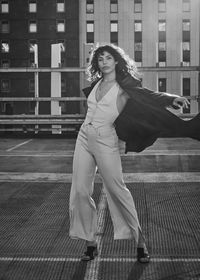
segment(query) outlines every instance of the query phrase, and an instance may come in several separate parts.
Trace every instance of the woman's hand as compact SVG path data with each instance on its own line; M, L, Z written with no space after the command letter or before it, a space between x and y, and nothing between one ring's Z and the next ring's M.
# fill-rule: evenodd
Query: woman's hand
M183 108L181 107L185 108L189 108L188 107L190 103L188 99L184 97L180 96L180 97L175 98L173 102L173 105L179 108Z

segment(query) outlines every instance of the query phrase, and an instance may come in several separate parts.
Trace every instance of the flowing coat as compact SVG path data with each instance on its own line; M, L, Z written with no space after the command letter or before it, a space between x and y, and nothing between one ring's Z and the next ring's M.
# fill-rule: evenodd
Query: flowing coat
M121 88L128 94L129 98L124 108L115 121L115 127L118 137L122 140L126 142L126 146L125 153L130 152L128 151L140 152L155 142L158 137L189 137L200 140L200 113L190 120L186 121L180 118L168 110L167 107L171 107L177 109L173 104L173 101L178 95L160 92L156 92L141 86L141 82L128 74L123 80L120 76L115 77ZM95 86L96 82L89 87L82 89L86 97L88 97L93 87Z

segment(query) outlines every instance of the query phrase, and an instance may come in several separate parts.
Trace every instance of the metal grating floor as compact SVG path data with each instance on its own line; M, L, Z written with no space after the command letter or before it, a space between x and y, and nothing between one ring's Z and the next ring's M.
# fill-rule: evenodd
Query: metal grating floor
M68 236L69 223L68 212L68 205L70 184L52 183L0 182L0 280L69 280L73 279L110 280L144 280L200 280L200 187L199 183L141 183L127 184L134 198L142 226L152 258L151 264L142 265L135 262L135 242L130 240L113 241L113 230L108 208L105 211L103 232L100 236L101 244L101 252L99 257L94 263L86 264L79 261L79 257L84 250L84 241L70 240ZM94 199L98 205L101 194L101 184L95 184ZM93 265L97 274L87 276L88 268Z

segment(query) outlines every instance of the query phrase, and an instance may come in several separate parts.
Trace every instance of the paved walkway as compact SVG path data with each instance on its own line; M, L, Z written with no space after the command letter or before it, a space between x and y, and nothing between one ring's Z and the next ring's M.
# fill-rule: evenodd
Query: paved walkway
M160 139L150 148L140 154L130 153L124 156L122 148L122 161L125 181L134 198L142 226L152 258L150 264L142 265L137 263L135 257L135 242L130 240L113 241L113 229L105 195L102 188L101 180L97 174L95 184L94 199L98 208L98 234L99 256L93 261L87 264L80 262L79 256L84 250L84 241L70 240L68 236L69 225L68 204L71 179L71 169L74 146L74 139L9 139L1 138L0 143L0 266L0 280L65 280L77 279L86 280L140 280L156 280L160 279L179 280L200 280L200 181L200 143L187 139Z

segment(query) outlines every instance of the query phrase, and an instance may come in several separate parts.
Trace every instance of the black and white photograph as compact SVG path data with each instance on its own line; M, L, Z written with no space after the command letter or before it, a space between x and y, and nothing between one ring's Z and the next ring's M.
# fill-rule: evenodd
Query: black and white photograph
M0 280L200 280L200 0L0 0L0 234Z

